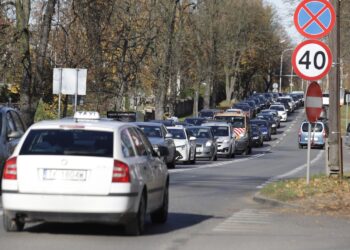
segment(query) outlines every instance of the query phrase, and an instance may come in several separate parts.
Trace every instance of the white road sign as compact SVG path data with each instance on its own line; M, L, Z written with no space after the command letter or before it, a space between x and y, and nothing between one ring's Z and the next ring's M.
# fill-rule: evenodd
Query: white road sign
M294 68L295 73L303 79L312 81L321 79L326 76L331 68L332 64L332 55L330 50L327 45L320 41L316 40L307 40L298 45L294 51L292 59L292 63Z

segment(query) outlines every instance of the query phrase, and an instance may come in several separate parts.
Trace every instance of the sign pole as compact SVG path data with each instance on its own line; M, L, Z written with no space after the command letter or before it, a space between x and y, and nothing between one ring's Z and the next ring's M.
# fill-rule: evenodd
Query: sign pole
M307 166L306 181L307 185L309 185L310 179L310 166L311 150L311 122L309 122L308 125L308 137L307 154Z
M346 104L346 116L345 129L347 128L348 122L348 110L349 106L350 94L346 94L345 102Z
M74 112L78 111L77 110L77 106L78 92L78 85L79 77L78 79L79 73L79 69L76 69L76 79L75 94L75 99Z
M59 93L58 108L58 119L62 118L61 117L61 100L62 84L62 74L63 76L62 72L63 70L64 69L60 68L60 76L59 89Z

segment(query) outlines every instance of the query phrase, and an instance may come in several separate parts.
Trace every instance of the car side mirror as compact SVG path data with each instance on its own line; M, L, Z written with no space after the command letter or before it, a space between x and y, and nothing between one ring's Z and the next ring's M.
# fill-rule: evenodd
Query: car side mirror
M21 137L22 135L23 134L17 131L13 131L9 133L7 137L8 137L9 140L17 139Z
M188 139L191 141L195 141L197 138L193 136L192 136Z
M173 137L173 135L169 133L168 132L165 136L166 139L172 139Z

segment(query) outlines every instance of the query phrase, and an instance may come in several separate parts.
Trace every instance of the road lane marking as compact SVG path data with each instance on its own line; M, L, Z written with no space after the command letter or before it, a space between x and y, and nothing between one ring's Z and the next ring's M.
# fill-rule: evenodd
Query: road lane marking
M267 181L263 183L263 184L256 187L257 189L261 189L268 184L272 183L285 178L290 177L305 169L307 167L307 163L297 167L292 170L285 173L271 178ZM324 152L325 151L320 151L317 155L312 161L311 159L310 166L312 167L313 164L319 160L320 160Z
M255 232L259 230L262 230L265 225L271 224L271 218L272 212L265 211L253 209L244 209L235 213L217 226L213 230L214 232L219 233L225 233L248 232Z

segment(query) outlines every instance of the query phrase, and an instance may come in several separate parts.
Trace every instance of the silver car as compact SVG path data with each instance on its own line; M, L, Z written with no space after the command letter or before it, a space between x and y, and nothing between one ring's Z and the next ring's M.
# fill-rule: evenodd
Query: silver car
M168 156L164 159L165 163L167 164L168 168L175 168L176 156L176 147L174 142L173 137L162 123L150 122L135 122L134 124L141 128L141 129L149 139L155 149L158 145L159 145L167 147L169 152Z
M12 108L6 107L0 107L1 132L0 137L1 137L0 148L0 176L2 176L3 169L5 162L10 156L17 145L21 136L25 133L26 127L24 123L21 118L20 113L16 110ZM1 188L1 182L0 184L0 190Z
M207 127L211 127L213 133L216 140L218 149L217 150L219 156L224 156L228 158L232 158L235 157L235 137L234 133L232 133L233 129L231 125L227 123L223 122L212 122L204 124Z
M188 131L190 136L192 136L196 137L196 158L207 158L211 161L216 161L217 159L217 143L215 138L210 127L196 126L192 126L194 127L188 127L187 129Z

